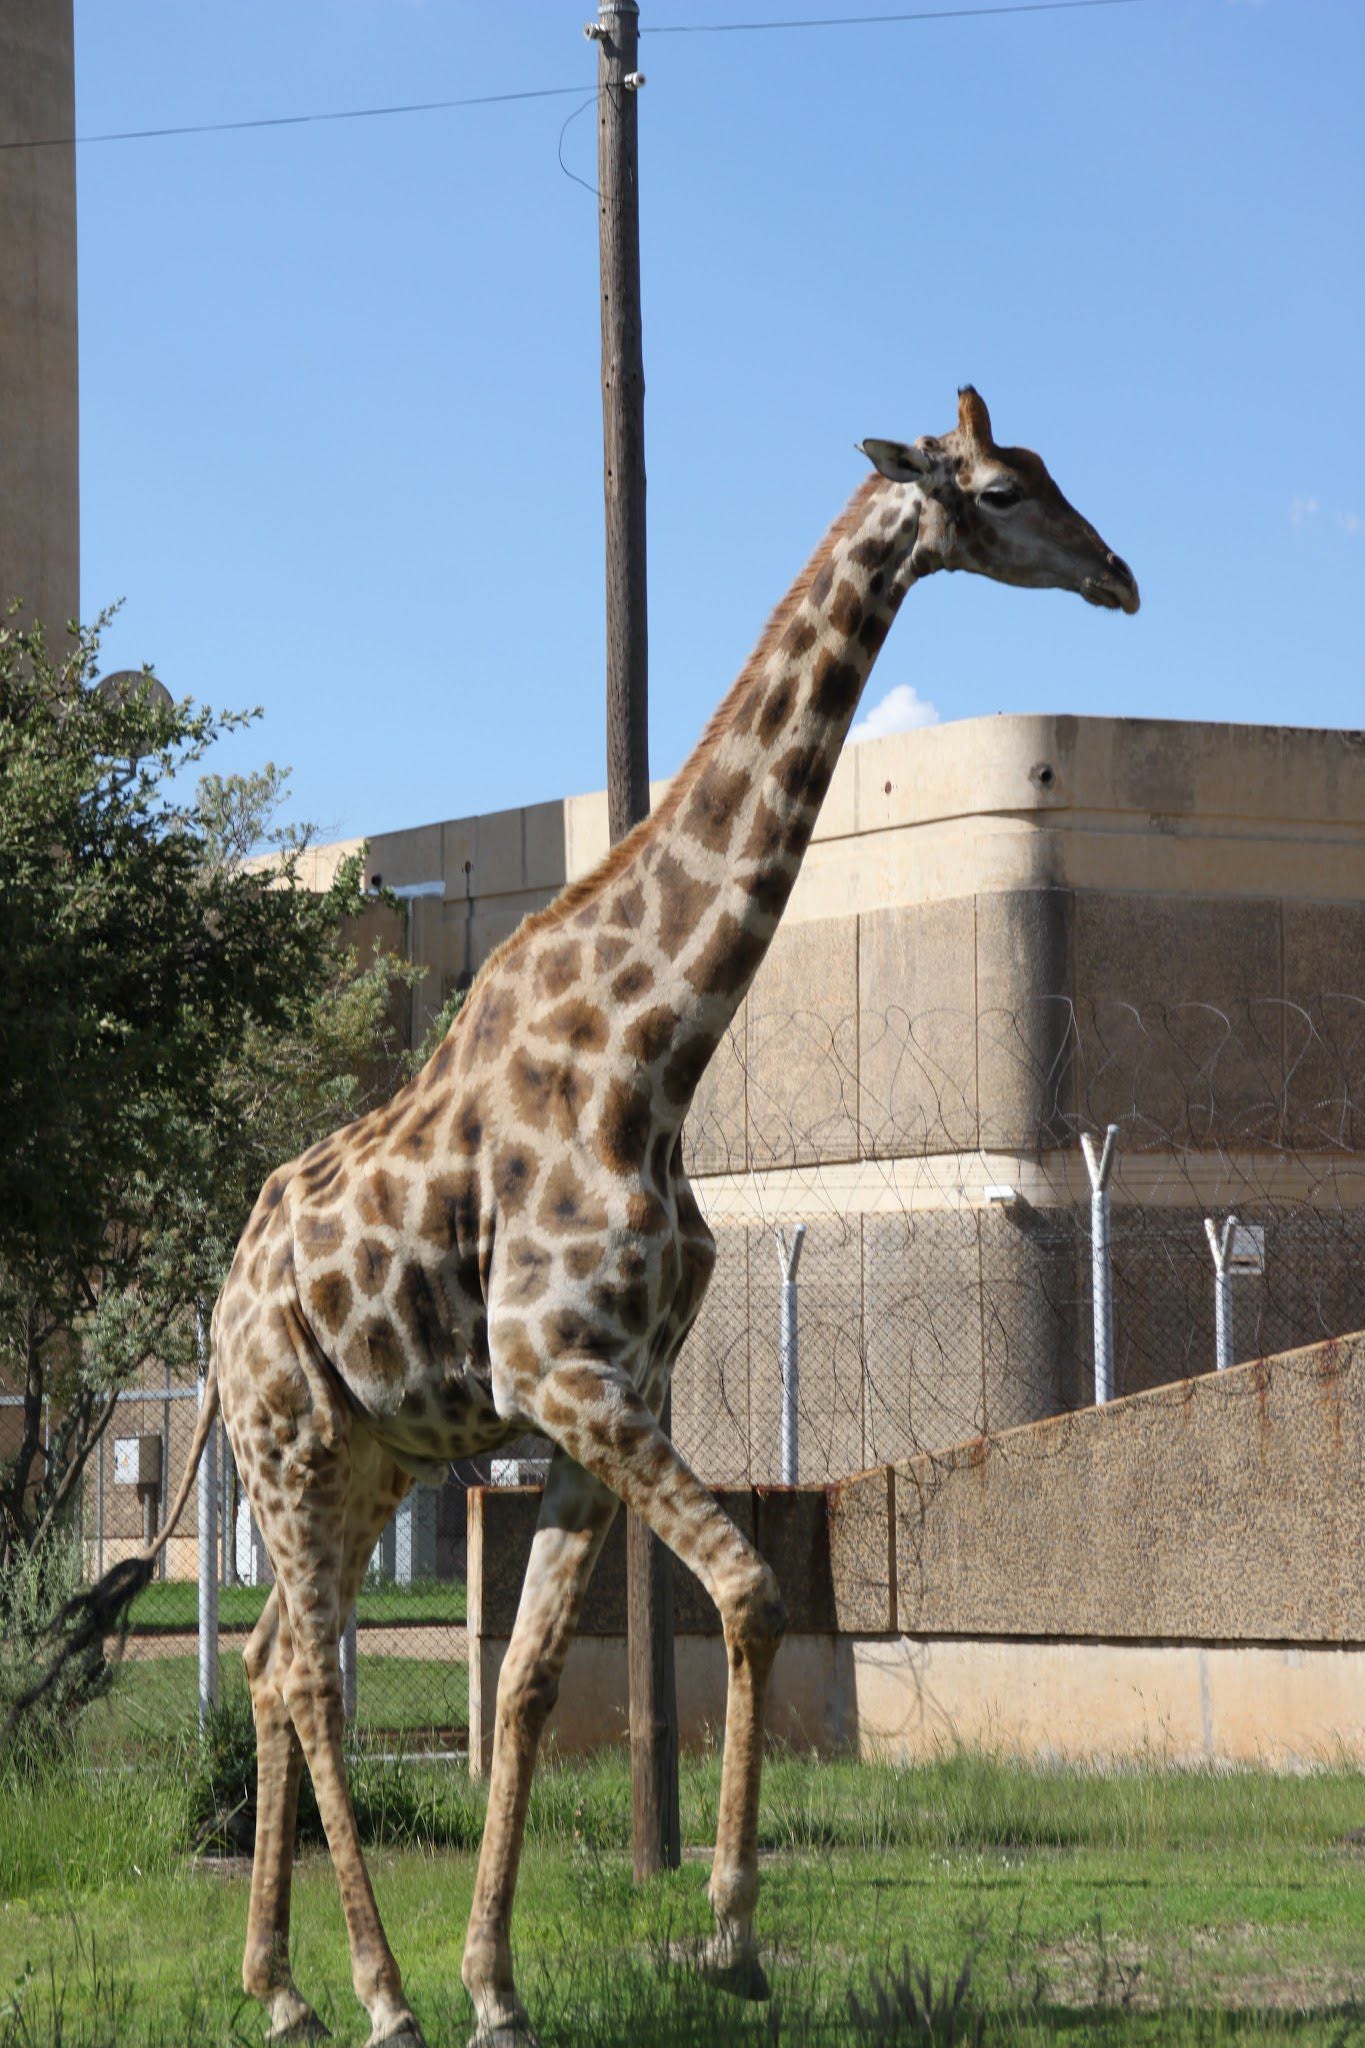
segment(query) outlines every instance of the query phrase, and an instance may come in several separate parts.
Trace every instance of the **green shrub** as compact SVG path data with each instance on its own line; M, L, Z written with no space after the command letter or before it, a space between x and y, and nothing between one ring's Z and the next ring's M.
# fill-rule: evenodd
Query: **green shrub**
M363 1842L406 1847L472 1847L479 1841L484 1817L484 1794L463 1772L437 1771L417 1757L373 1749L360 1742L348 1754L347 1765L352 1801ZM209 1854L251 1854L254 1842L257 1804L256 1739L250 1704L239 1697L225 1702L210 1714L191 1778L188 1820L194 1846ZM301 1776L298 1812L298 1841L321 1844L326 1838L307 1769Z

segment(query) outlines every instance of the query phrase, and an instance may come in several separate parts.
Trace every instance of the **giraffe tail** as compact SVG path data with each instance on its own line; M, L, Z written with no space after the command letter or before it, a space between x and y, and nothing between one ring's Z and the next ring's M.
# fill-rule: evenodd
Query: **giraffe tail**
M117 1636L120 1650L126 1637L131 1604L153 1579L156 1561L173 1533L188 1500L219 1405L216 1360L211 1360L192 1442L179 1490L158 1536L138 1553L114 1565L94 1586L68 1600L48 1632L56 1648L50 1665L27 1691L14 1700L0 1732L0 1756L5 1753L30 1711L50 1696L73 1667L83 1684L94 1688L105 1665L105 1643L111 1635Z

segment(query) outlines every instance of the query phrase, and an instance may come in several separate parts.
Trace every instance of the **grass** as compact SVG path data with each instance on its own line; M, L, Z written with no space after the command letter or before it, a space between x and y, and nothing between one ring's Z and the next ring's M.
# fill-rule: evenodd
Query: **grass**
M466 1587L463 1581L421 1580L407 1587L385 1582L363 1587L357 1602L357 1618L359 1625L463 1625L466 1619ZM138 1635L192 1631L198 1627L198 1585L190 1579L153 1583L134 1603L130 1611L130 1630ZM271 1588L238 1586L219 1589L219 1626L225 1629L250 1629L258 1619Z
M1268 1773L1035 1770L967 1754L913 1768L773 1759L764 1781L760 1925L776 1998L767 2009L738 2007L702 1988L681 1961L687 1942L707 1930L703 1846L713 1840L719 1775L714 1758L683 1765L684 1868L640 1889L629 1880L629 1777L622 1759L541 1769L533 1795L515 1926L520 1982L547 2048L713 2048L891 2044L923 2037L857 2023L847 1995L875 2014L874 1970L888 2016L908 1975L904 1951L940 1985L971 1958L970 2015L938 2048L976 2041L1040 2048L1060 2038L1078 2048L1348 2048L1365 2041L1365 1850L1351 1838L1365 1820L1365 1776L1345 1769L1289 1779ZM262 2041L264 2021L237 1993L248 1881L242 1866L208 1866L186 1855L193 1754L187 1749L142 1772L66 1773L0 1787L0 2048L92 2048ZM356 1763L378 1840L369 1857L381 1907L432 2048L465 2040L469 2016L457 1976L484 1794L453 1766L385 1767L410 1781L388 1806L365 1758ZM367 2025L353 2001L336 1887L324 1853L301 1856L293 1912L298 1977L341 2044L364 2041Z

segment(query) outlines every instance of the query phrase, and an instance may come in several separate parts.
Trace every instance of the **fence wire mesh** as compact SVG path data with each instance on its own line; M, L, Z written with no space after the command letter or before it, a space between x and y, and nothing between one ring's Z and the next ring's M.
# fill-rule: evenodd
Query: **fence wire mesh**
M1230 1281L1234 1357L1253 1358L1365 1327L1365 1172L1360 1105L1365 1099L1365 999L1331 995L1303 1005L1250 999L1235 1012L1192 1003L1159 1010L1044 1000L1025 1012L760 1013L751 999L707 1074L685 1137L688 1170L717 1242L716 1273L673 1380L673 1437L696 1471L715 1486L777 1483L785 1398L802 1482L817 1483L1088 1405L1095 1392L1091 1189L1079 1142L1117 1125L1110 1216L1114 1391L1119 1397L1215 1367L1215 1273L1204 1221L1232 1216L1263 1231L1261 1268ZM467 1730L463 1486L489 1469L463 1467L438 1490L416 1489L378 1545L356 1613L355 1726L380 1744L456 1748ZM199 1506L193 1496L167 1552L166 1575L142 1596L111 1700L98 1709L110 1747L149 1744L196 1714ZM79 1533L89 1575L137 1548L147 1522L127 1443L157 1438L163 1503L182 1473L196 1416L193 1390L153 1388L125 1398L82 1487ZM222 1694L246 1697L239 1652L267 1597L270 1569L222 1441L216 1506ZM783 1375L781 1232L806 1225L797 1279L794 1352ZM502 1477L533 1477L536 1442L515 1445Z

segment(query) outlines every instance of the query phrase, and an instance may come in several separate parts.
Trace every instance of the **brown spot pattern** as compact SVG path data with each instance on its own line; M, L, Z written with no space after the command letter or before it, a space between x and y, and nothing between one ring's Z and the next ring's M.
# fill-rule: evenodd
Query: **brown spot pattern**
M846 715L855 705L862 686L863 675L859 666L841 661L827 649L817 661L814 669L811 704L817 715L832 719Z
M483 1121L478 1102L473 1096L465 1098L456 1113L451 1132L451 1141L456 1151L467 1154L478 1151L483 1139Z
M517 1012L516 1001L511 989L501 986L492 986L477 990L464 1014L464 1026L469 1035L470 1051L483 1060L491 1059L503 1051L508 1041Z
M571 1160L561 1160L554 1165L547 1177L537 1212L537 1220L545 1228L557 1233L576 1233L607 1229L606 1209L597 1197L591 1194Z
M622 936L602 933L595 942L594 955L597 968L602 972L609 972L623 960L630 949L630 941Z
M845 581L839 584L829 609L829 618L836 630L846 635L852 635L862 616L862 601L856 588L851 582Z
M501 1208L509 1216L516 1215L524 1204L533 1182L535 1166L531 1155L519 1146L510 1143L500 1151L494 1163L493 1174L494 1193Z
M616 977L611 986L613 998L619 1003L624 1004L632 1002L652 985L655 977L653 969L645 962L639 961L625 968Z
M740 769L726 771L714 760L707 765L698 780L682 820L683 829L713 851L722 852L727 848L734 828L737 813L748 785L748 774Z
M809 616L802 614L793 619L783 636L782 645L785 651L795 659L800 659L810 650L817 637L816 628Z
M427 1184L425 1201L420 1227L420 1236L444 1252L472 1243L477 1238L478 1212L475 1183L470 1172L434 1175Z
M577 941L568 941L547 950L538 964L537 980L540 991L551 1000L560 996L579 979L581 964L581 948Z
M658 877L662 898L657 937L660 948L670 960L675 959L694 935L712 896L711 888L697 879L677 861L665 854L658 863Z
M604 1049L608 1036L607 1020L602 1010L583 998L575 998L561 1004L545 1018L538 1020L533 1027L538 1035L565 1044L574 1052L580 1054L596 1054Z
M795 700L795 684L791 675L786 675L766 696L758 721L758 736L764 746L770 746L790 718Z
M395 1329L387 1318L374 1317L365 1326L363 1334L371 1369L381 1380L391 1384L401 1382L406 1375L407 1365L406 1354Z
M663 1088L671 1101L681 1106L690 1100L715 1049L715 1040L707 1034L696 1034L683 1041L663 1072Z
M725 913L717 921L710 938L686 970L687 981L699 993L730 994L746 984L756 969L766 949L766 941L740 924L732 914Z
M312 1282L309 1291L309 1306L312 1314L330 1334L336 1335L344 1325L349 1315L353 1296L350 1282L344 1273L334 1270L322 1275Z
M509 1083L514 1103L523 1120L538 1129L544 1129L552 1122L563 1136L572 1136L576 1130L582 1110L591 1095L592 1085L589 1076L566 1065L535 1059L520 1047L513 1055L509 1068Z
M609 1171L623 1176L638 1171L643 1165L652 1129L652 1116L649 1096L641 1089L618 1077L607 1085L597 1135L597 1154Z
M356 1268L357 1283L363 1293L371 1297L381 1292L387 1279L393 1256L390 1247L381 1240L366 1237L362 1239L357 1249Z
M645 1065L652 1066L671 1042L678 1020L673 1010L666 1005L658 1005L641 1014L627 1026L623 1039L624 1048L629 1057Z

